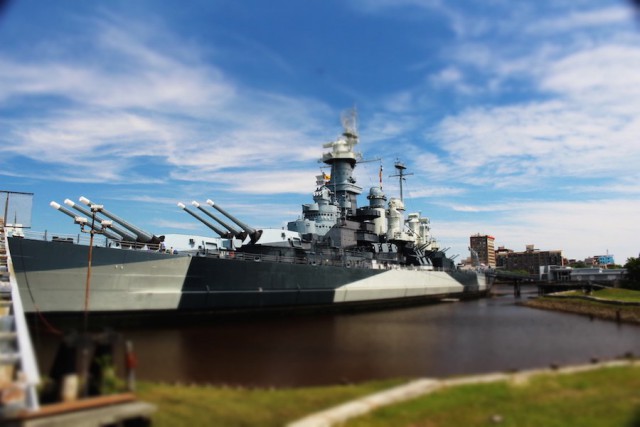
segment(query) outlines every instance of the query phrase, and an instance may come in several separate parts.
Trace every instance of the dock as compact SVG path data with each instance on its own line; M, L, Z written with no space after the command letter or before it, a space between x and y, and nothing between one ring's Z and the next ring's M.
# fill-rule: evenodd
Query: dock
M139 401L133 393L125 392L106 395L80 397L78 387L68 397L61 392L59 401L40 405L38 390L41 378L13 268L11 256L7 242L7 229L2 218L0 218L0 425L14 427L23 426L45 426L84 427L112 425L143 426L151 426L151 416L156 410L155 406L148 403Z

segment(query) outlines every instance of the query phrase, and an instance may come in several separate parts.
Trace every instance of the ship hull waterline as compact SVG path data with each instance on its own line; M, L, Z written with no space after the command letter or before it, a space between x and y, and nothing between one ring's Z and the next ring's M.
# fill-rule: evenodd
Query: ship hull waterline
M174 312L186 313L209 312L255 312L279 310L337 309L353 307L380 307L419 303L447 298L472 298L484 296L488 288L484 273L454 271L450 272L401 269L374 269L264 261L176 255L149 251L93 247L88 310L93 313L145 314ZM9 245L20 293L26 312L70 314L84 311L87 277L88 247L64 242L9 238Z

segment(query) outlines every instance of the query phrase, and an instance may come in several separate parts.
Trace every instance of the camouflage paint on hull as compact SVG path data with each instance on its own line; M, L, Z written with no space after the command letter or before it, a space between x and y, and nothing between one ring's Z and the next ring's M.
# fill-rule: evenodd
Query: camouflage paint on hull
M176 255L148 251L95 247L93 251L90 287L89 309L93 312L206 311L253 310L358 304L382 305L403 300L435 299L445 297L469 297L482 295L487 289L484 274L472 272L442 272L406 269L371 269L230 259ZM14 269L26 311L69 313L83 311L87 278L88 247L68 243L8 238Z

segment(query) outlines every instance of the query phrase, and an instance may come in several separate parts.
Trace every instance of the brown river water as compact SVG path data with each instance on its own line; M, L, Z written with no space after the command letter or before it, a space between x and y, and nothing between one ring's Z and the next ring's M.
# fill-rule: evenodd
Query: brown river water
M159 324L120 325L117 330L125 338L133 341L139 363L136 374L138 379L168 382L221 384L254 387L293 387L358 382L375 379L418 377L435 377L492 372L589 362L593 357L604 361L630 353L640 355L640 327L576 315L528 308L518 305L507 287L501 296L476 300L434 304L414 307L354 313L294 315L246 318L200 318L174 323L165 319ZM39 320L31 320L31 330L42 373L47 375L59 338L47 332ZM534 294L533 290L523 293L522 300Z

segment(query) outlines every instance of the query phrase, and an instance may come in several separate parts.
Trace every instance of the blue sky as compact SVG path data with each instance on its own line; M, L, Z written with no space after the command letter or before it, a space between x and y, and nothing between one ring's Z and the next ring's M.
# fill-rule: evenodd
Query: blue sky
M255 227L280 227L299 216L301 203L310 203L323 145L341 134L340 113L356 105L363 158L376 160L358 165L357 180L366 189L377 184L379 163L384 165L384 189L389 197L400 194L392 165L399 158L409 171L404 192L408 212L418 211L431 218L432 232L450 254L466 257L470 234L493 234L498 245L522 251L528 243L542 249L562 249L566 257L579 259L609 251L620 264L640 251L640 113L640 22L628 2L620 0L560 0L535 2L414 0L270 1L171 1L47 2L26 0L10 2L0 16L0 190L34 192L32 229L77 233L70 219L48 207L49 202L85 196L152 233L190 232L204 234L209 231L176 207L177 202L212 199Z

